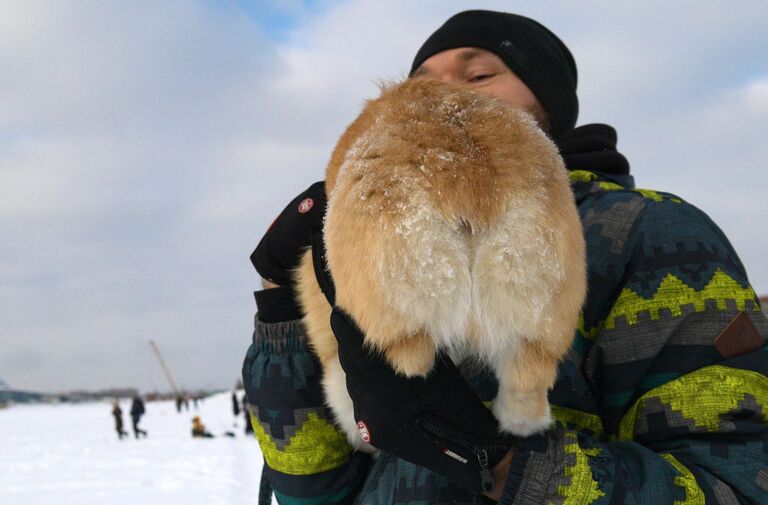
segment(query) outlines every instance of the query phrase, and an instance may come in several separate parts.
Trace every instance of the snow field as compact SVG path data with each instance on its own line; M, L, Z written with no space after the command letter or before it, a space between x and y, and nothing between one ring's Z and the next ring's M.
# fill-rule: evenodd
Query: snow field
M116 436L110 402L80 404L16 405L0 411L0 505L83 505L107 503L111 505L204 505L257 503L263 458L255 437L244 435L244 416L233 417L231 392L218 394L199 402L197 411L190 401L190 408L178 414L173 401L145 402L146 413L138 425L149 432L149 438L136 440L133 436L129 413L131 400L121 400L125 430L131 435L121 441ZM198 414L215 439L193 439L190 434L191 418ZM221 436L226 431L235 432L235 438Z

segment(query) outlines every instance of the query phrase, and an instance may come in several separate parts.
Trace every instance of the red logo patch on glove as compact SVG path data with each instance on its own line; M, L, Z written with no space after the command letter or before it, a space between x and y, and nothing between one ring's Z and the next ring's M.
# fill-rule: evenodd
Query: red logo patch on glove
M366 443L370 443L371 439L370 433L367 426L364 421L360 421L357 423L357 427L359 431L362 441Z
M299 213L303 214L311 210L314 204L314 200L310 198L306 198L299 203L298 209Z

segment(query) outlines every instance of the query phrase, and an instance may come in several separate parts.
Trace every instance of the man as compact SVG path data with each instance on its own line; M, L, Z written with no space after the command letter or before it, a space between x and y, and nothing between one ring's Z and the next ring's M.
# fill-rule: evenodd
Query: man
M128 436L128 433L124 431L123 427L124 427L122 414L122 410L119 404L119 400L115 399L112 403L112 414L115 420L115 429L118 435L119 440L122 440L124 436Z
M415 57L410 77L437 79L461 84L531 113L559 146L570 174L587 244L589 291L573 346L560 367L558 379L549 397L556 423L542 435L518 440L491 441L484 419L480 400L493 400L496 384L487 371L463 370L466 382L442 364L425 381L407 382L360 346L362 336L350 320L334 309L332 321L355 410L362 434L383 451L376 460L350 451L344 436L333 426L323 400L319 366L307 344L292 291L290 272L321 226L325 203L322 183L315 184L290 203L268 231L251 258L269 289L255 293L258 309L253 345L249 348L243 368L245 386L252 405L252 422L266 459L265 471L281 503L479 503L490 498L505 503L768 503L768 428L764 411L768 398L768 325L738 257L721 231L700 211L672 194L635 189L627 161L615 149L616 133L605 124L577 127L576 66L566 46L544 26L525 17L486 11L466 11L451 18L426 41ZM438 437L418 422L420 406L449 427ZM446 448L459 440L470 440L480 463ZM415 401L401 402L399 393L415 390ZM464 394L468 382L476 396Z
M138 395L133 398L130 413L132 420L132 424L135 437L137 440L141 434L146 438L148 435L147 431L140 428L138 425L141 419L145 412L145 406L143 400Z
M240 413L240 403L238 399L237 395L235 391L233 391L231 397L233 414L235 418L239 417Z
M253 428L250 421L249 410L248 398L245 393L242 398L242 406L241 410L242 410L245 420L244 427L244 433L246 436L253 433Z

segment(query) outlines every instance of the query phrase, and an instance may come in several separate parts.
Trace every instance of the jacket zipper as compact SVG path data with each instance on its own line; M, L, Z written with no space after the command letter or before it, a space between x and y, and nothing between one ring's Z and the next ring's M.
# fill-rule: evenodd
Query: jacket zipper
M474 451L480 465L481 486L484 492L490 492L494 486L494 481L489 467L487 451L484 449L474 448Z
M484 492L488 492L492 490L494 486L494 482L489 465L487 449L493 448L506 449L506 446L491 446L484 448L476 445L447 431L438 425L428 420L422 419L417 421L425 430L445 443L447 442L452 443L473 454L479 464L480 470L481 487Z

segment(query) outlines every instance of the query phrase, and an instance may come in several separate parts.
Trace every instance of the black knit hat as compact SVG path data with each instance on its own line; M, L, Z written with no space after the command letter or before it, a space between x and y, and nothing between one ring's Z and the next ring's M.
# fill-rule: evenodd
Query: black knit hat
M536 21L519 15L483 10L472 10L459 13L449 19L429 37L416 54L411 68L410 75L429 57L445 50L461 47L476 47L488 50L498 55L515 74L527 85L539 100L547 113L551 127L550 133L554 139L574 126L578 115L577 82L577 71L574 59L567 47L556 35Z

